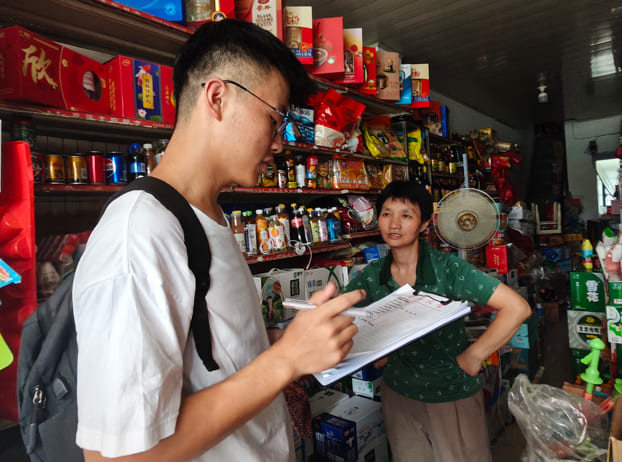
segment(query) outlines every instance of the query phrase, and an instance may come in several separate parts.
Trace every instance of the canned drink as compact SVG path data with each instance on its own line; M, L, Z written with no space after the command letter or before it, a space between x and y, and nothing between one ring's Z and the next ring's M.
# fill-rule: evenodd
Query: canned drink
M57 184L61 183L65 183L65 162L63 156L55 154L49 154L45 156L46 175L46 179L47 183Z
M101 151L89 151L86 156L87 172L90 185L91 184L97 185L98 184L105 184L106 180L106 159Z
M74 184L88 184L88 177L86 160L84 156L80 154L66 155L65 162L66 173L65 178L67 183Z
M45 163L44 159L42 155L31 151L31 155L33 171L33 175L34 183L40 184L45 182Z
M106 184L123 184L127 183L127 165L125 156L120 152L111 152L107 154L105 163L106 179Z

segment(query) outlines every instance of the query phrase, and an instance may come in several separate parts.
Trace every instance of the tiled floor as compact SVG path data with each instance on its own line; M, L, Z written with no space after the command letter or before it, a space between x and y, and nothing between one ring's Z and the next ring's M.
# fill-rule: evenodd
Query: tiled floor
M564 381L571 381L571 360L568 345L567 324L565 318L557 322L547 324L541 343L543 347L542 356L544 367L544 372L542 376L542 382L558 387L562 386ZM514 422L508 424L500 434L494 440L492 446L493 462L519 462L525 447L525 440L518 425ZM0 431L0 462L28 462L17 427L13 427Z

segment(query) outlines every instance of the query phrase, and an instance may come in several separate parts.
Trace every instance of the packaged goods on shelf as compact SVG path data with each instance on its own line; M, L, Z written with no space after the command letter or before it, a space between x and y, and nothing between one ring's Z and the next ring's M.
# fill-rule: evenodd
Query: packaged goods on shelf
M399 76L400 90L400 98L397 102L397 104L410 105L412 102L412 91L411 70L411 66L408 64L400 64L400 72Z
M387 116L374 116L370 117L364 117L361 123L361 129L363 133L364 146L374 158L383 158L406 161L407 159L403 146L394 130L391 127L391 119Z
M315 141L314 114L314 110L313 107L307 106L290 106L289 112L292 122L288 123L283 135L284 141L305 143L306 144L313 145Z
M267 0L263 1L235 0L235 18L254 23L266 30L270 32L283 42L283 4L282 0Z
M163 122L172 124L175 122L176 112L176 103L174 97L173 74L173 68L165 65L160 65L160 91L162 106L162 114Z
M343 95L332 89L328 89L322 96L315 110L315 145L336 148L342 147L350 137L354 131L361 116L365 109L365 105Z
M110 111L113 115L143 120L163 122L163 112L161 84L161 65L124 56L117 56L106 63L108 70L107 76L108 86L110 90Z
M360 159L348 159L336 156L330 160L330 171L332 187L335 189L344 189L367 190L370 188L364 160Z
M575 349L590 350L589 341L595 338L602 338L602 322L606 315L605 311L597 312L581 311L572 309L567 311L567 315L569 342L569 347Z
M412 107L418 108L421 107L430 107L430 87L429 64L425 63L423 64L411 64L412 99Z
M340 84L348 85L363 84L363 28L344 28L344 74L342 78L335 78L334 81Z
M185 0L185 21L188 27L195 29L199 28L203 24L207 22L218 21L228 18L236 18L236 6L234 0Z
M26 102L78 111L109 114L108 91L105 66L71 49L16 25L0 30L0 99Z
M375 96L377 92L376 71L377 62L376 47L363 47L363 72L364 76L362 85L358 88L361 93Z
M184 9L183 0L153 0L149 1L141 0L119 0L120 3L168 21L175 22L180 22L184 21Z
M392 101L398 101L400 98L400 79L399 75L400 61L399 53L386 51L378 49L377 54L377 77L376 75L378 97L385 100Z
M383 188L393 181L405 181L408 177L408 165L384 164L382 171L382 180Z
M330 17L313 19L313 31L314 65L310 72L315 75L329 78L343 76L344 72L344 47L343 24L343 17Z
M294 54L302 64L309 67L313 67L313 25L312 6L285 6L285 44L291 49Z
M606 306L605 283L602 273L582 272L570 272L570 286L571 306L572 310L586 311L591 312L604 312Z

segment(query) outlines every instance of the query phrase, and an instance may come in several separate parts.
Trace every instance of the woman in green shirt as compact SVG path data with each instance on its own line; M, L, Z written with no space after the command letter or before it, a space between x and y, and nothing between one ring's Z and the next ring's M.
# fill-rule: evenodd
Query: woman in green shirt
M479 373L483 361L510 339L531 312L530 306L517 292L458 257L432 249L418 237L429 225L432 212L432 199L423 186L413 182L395 181L388 185L379 196L376 204L379 228L383 239L390 247L390 253L385 258L371 262L347 287L346 291L363 288L368 296L359 305L366 305L387 295L404 284L411 284L414 288L479 305L487 305L498 311L495 320L477 341L468 346L463 320L456 321L404 347L390 356L384 370L384 386L382 394L383 412L389 441L395 462L425 461L430 462L483 462L491 460Z

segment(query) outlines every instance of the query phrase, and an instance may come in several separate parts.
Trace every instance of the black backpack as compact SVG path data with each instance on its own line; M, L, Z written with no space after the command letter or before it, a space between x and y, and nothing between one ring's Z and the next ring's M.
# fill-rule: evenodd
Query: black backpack
M74 273L70 272L55 291L23 324L17 374L19 421L22 438L31 461L54 462L84 461L82 451L75 443L77 426L76 387L77 346L72 301L72 288ZM207 369L211 371L219 368L212 355L211 336L205 297L210 284L209 273L211 254L207 237L198 219L186 200L172 187L163 181L153 177L145 177L136 180L110 198L105 207L118 196L132 190L144 190L152 194L177 217L183 229L190 267L196 278L196 287L191 327L198 353Z

